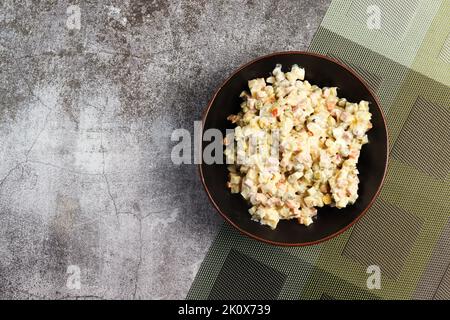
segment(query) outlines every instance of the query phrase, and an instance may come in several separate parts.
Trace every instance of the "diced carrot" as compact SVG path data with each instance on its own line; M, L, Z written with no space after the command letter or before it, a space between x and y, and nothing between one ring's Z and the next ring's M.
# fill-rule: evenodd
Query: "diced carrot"
M271 111L271 113L275 118L278 114L278 110L279 109L275 108Z
M276 183L276 187L279 188L284 184L284 181L280 181Z

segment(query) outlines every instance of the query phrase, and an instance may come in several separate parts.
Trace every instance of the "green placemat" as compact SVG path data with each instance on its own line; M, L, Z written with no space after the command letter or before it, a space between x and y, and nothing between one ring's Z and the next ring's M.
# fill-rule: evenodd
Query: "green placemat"
M322 53L344 62L362 75L380 98L387 119L390 138L390 163L384 187L377 201L364 217L353 227L340 236L319 245L299 248L286 248L267 245L243 236L224 223L204 260L187 296L188 299L408 299L450 299L450 88L450 25L447 20L450 15L450 1L388 0L364 0L356 1L334 0L310 46L311 51ZM372 265L380 266L381 274L381 289L367 288L367 268ZM379 14L379 28L373 24L374 14Z

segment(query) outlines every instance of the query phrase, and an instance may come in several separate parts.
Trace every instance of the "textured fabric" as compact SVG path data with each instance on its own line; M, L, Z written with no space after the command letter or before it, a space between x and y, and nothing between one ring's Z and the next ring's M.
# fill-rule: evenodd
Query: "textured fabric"
M334 0L310 46L310 50L327 55L343 62L361 74L380 98L387 120L391 151L389 168L381 194L370 210L356 225L339 236L319 245L297 248L284 248L267 245L243 236L225 223L204 260L188 294L188 299L206 299L216 296L225 299L243 296L235 292L238 287L248 299L264 296L283 299L450 299L450 130L450 49L448 16L450 16L450 1L403 0L394 2L385 0L357 1ZM368 284L371 265L379 266L381 273L381 289L369 289ZM380 29L368 28L367 20L374 11L368 6L377 6L381 15ZM266 277L252 276L244 266L254 266L254 271ZM244 269L237 268L240 263Z
M442 233L431 258L424 273L423 274L416 288L414 295L414 299L434 299L441 291L441 287L446 276L449 271L450 261L450 218L449 218L445 228Z
M277 298L285 281L286 275L233 249L231 249L228 255L209 295L208 299L247 299L250 297L253 299L273 299Z

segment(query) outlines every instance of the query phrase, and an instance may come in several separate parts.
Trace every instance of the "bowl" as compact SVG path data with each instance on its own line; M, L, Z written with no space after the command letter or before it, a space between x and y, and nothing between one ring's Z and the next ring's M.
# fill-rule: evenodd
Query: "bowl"
M325 56L314 53L297 51L276 53L258 58L240 67L218 88L205 110L202 119L202 131L212 128L220 129L224 135L226 129L230 129L235 126L227 120L228 115L239 113L241 100L239 96L243 90L248 90L248 80L269 76L277 63L282 65L285 73L292 65L296 64L305 69L305 77L310 83L323 87L338 86L338 95L352 102L368 101L372 119L373 128L368 131L369 144L363 145L357 167L359 171L359 197L354 204L341 209L325 206L318 209L318 213L314 223L309 226L299 225L296 220L281 220L276 229L272 230L268 227L252 220L248 210L251 205L239 194L232 194L226 186L228 178L227 164L209 164L203 163L199 165L200 178L210 200L222 217L240 232L254 239L275 245L288 246L300 246L316 244L336 236L348 229L362 217L374 202L380 191L386 173L388 158L388 137L385 119L378 100L366 83L357 73L342 63ZM202 150L210 143L205 140L202 144Z

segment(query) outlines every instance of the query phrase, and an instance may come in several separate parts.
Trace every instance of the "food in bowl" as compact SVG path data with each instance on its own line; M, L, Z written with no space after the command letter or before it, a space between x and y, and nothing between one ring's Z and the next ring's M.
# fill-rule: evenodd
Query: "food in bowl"
M281 65L277 65L268 79L259 78L248 81L249 92L244 91L240 94L243 99L240 113L228 117L236 126L231 134L224 139L226 160L228 164L229 177L228 186L232 193L239 193L252 204L249 210L252 219L275 230L279 221L285 219L296 219L299 223L307 226L311 224L316 216L318 207L328 206L343 208L354 203L358 197L358 186L359 182L357 164L362 146L368 142L367 131L372 127L368 101L362 101L358 103L349 102L344 98L338 96L336 87L320 87L310 84L305 78L305 70L294 64L289 72L283 73Z

